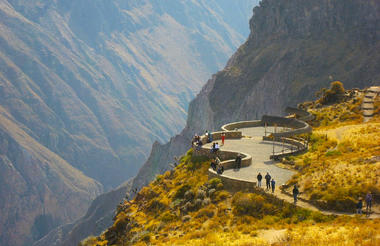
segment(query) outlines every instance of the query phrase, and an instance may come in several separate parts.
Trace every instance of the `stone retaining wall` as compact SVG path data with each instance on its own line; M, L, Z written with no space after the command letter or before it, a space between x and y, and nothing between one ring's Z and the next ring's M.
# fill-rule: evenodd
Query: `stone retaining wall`
M230 123L222 126L221 129L224 131L232 131L236 129L241 128L253 127L262 126L263 124L261 120L256 120L254 121L243 121Z
M222 182L225 190L232 192L244 191L253 192L256 186L256 182L238 179L234 179L223 175L218 175L215 171L211 170L209 170L209 179L215 178L219 178Z
M270 126L276 125L279 126L291 128L295 128L293 130L285 132L277 133L272 133L273 136L277 138L284 137L290 137L296 135L302 134L309 133L313 130L312 129L306 122L302 121L292 118L287 118L275 116L272 116L264 115L261 121L262 121L264 125L265 123Z
M294 150L286 151L279 153L275 153L274 155L270 155L270 159L276 160L280 160L285 157L287 156L300 154L305 152L308 148L309 147L302 142L294 139L288 138L275 138L274 141L282 143L285 143L290 144L296 147L296 149ZM270 137L265 137L264 135L263 140L272 141L274 140Z
M297 118L298 119L304 121L309 121L314 119L314 115L313 115L307 111L297 108L290 107L286 107L285 112L289 114L295 114Z

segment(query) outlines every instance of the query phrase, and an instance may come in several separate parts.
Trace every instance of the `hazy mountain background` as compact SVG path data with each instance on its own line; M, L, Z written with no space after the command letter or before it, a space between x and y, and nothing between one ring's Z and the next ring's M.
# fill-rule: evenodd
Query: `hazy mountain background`
M0 0L0 169L0 245L29 245L57 225L72 221L85 212L93 198L104 190L109 190L136 174L141 165L150 153L151 145L155 140L163 142L184 127L188 103L210 75L225 65L227 59L248 36L248 20L251 16L255 0L201 0L197 1L157 0L50 0Z

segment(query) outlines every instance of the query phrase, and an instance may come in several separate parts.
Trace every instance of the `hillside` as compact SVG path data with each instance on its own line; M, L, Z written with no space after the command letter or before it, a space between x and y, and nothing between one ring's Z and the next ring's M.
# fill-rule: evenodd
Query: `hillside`
M153 146L151 155L134 180L134 187L141 187L154 178L155 174L161 170L168 170L168 163L173 162L173 156L182 155L188 148L192 135L210 130L215 130L225 123L242 120L260 119L263 114L282 114L285 107L314 99L314 93L323 87L327 87L331 81L338 80L344 82L346 88L363 88L380 81L380 34L378 26L380 2L375 0L365 1L355 0L343 1L329 0L317 1L307 0L287 1L263 0L254 10L254 14L250 22L251 33L248 39L230 59L226 67L211 78L190 105L186 126L181 133L163 145L157 144Z
M55 0L51 1L29 0L0 0L0 105L2 116L0 120L1 133L4 137L1 154L3 162L16 166L12 172L1 172L0 215L0 245L29 245L59 224L71 222L84 214L91 200L103 190L111 190L133 176L147 157L152 143L157 140L163 142L183 127L189 102L210 74L221 68L235 49L248 36L247 21L251 14L254 1L188 1L165 3L159 1L81 0L77 1ZM18 143L18 147L8 148L8 143ZM45 226L32 227L44 220ZM63 201L71 197L70 201L65 208ZM26 186L20 191L21 183ZM38 149L31 153L29 149Z
M364 123L360 106L364 98L363 91L352 91L335 103L324 105L319 102L308 102L300 105L307 108L317 117L309 123L313 125L313 133L310 137L310 150L305 154L284 159L283 164L279 163L281 167L289 168L297 172L284 187L297 183L300 187L301 197L305 202L299 202L297 206L279 199L278 192L273 194L255 187L250 193L244 190L231 192L231 188L224 185L220 178L209 178L210 159L194 154L195 150L191 149L181 159L180 163L175 169L156 176L155 180L141 190L131 202L126 200L116 208L117 214L114 219L114 224L98 237L90 237L81 243L81 246L104 245L253 245L338 245L343 242L348 245L378 245L380 241L380 219L376 216L371 219L361 216L331 215L324 209L345 211L350 215L355 211L355 204L341 200L339 196L346 197L356 202L359 196L364 197L368 190L372 190L376 205L379 201L380 175L377 168L380 163L377 143L380 136L380 132L375 130L378 126L380 117L378 113L369 121ZM302 208L307 203L315 203L308 196L310 192L334 195L334 202L322 194L320 201L324 201L327 207L321 207L323 213ZM330 137L333 130L341 131L342 139L335 150L332 143L335 139ZM366 134L364 139L352 136L358 131ZM322 131L329 131L327 139L318 137ZM344 142L346 133L352 137ZM376 112L380 108L377 99ZM344 172L336 171L343 166ZM323 172L329 175L322 176L318 173ZM305 183L305 178L314 180ZM245 172L243 168L234 172ZM343 151L343 146L351 150ZM341 193L346 190L352 193ZM374 211L380 212L377 206Z
M316 118L311 122L313 126L313 133L310 137L310 149L308 153L299 156L287 158L284 162L285 166L299 171L284 188L290 192L292 185L296 183L300 185L301 197L310 201L321 208L352 212L359 197L365 198L366 192L371 191L377 204L380 200L380 149L379 145L380 139L380 119L379 108L380 96L376 99L374 116L368 121L363 124L363 101L366 100L364 91L357 90L350 93L354 96L340 103L322 106L317 102L309 102L300 105L309 110Z

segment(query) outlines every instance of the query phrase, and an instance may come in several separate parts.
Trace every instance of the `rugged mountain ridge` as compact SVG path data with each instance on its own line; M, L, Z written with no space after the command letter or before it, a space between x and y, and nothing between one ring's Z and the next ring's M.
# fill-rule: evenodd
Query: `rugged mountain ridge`
M161 1L81 0L77 1L57 0L50 1L32 0L0 0L0 103L1 113L6 116L0 118L1 135L5 138L2 148L2 165L11 166L12 172L1 172L0 214L7 214L10 207L15 211L1 217L0 232L1 245L29 245L59 224L71 222L85 212L91 200L102 191L102 186L109 191L135 174L148 154L152 143L156 140L163 142L183 127L188 103L208 76L222 66L230 55L248 34L243 25L251 11L251 0L229 1ZM69 196L72 200L64 209L65 201ZM14 143L19 147L7 148L8 143ZM19 188L20 183L30 188L24 190ZM36 196L45 198L34 202Z
M222 66L228 56L243 38L242 34L234 30L223 21L223 16L228 15L223 8L223 3L211 2L165 5L157 1L88 1L84 0L72 2L62 1L43 1L3 0L1 4L2 23L1 44L3 75L1 104L20 122L28 127L40 142L89 176L98 180L108 187L114 187L134 175L148 154L147 150L154 140L164 141L183 127L188 103L209 73ZM176 13L173 8L179 8L187 13ZM232 8L238 9L239 4L232 4ZM216 18L203 20L211 15ZM198 11L202 14L192 17ZM200 21L193 21L198 17ZM209 50L208 54L202 50Z
M206 130L216 130L223 124L234 121L258 119L264 114L283 114L284 107L314 98L313 92L325 87L333 80L339 80L344 82L345 88L364 87L371 85L380 80L380 30L378 26L380 19L380 2L373 0L364 2L359 0L339 1L324 0L320 1L306 0L290 1L263 0L258 7L254 8L253 16L250 22L251 33L248 39L230 59L225 69L214 75L190 104L188 114L187 125L181 133L165 145L154 145L151 156L141 169L139 173L134 180L134 187L140 187L149 183L155 175L155 170L166 170L170 168L168 163L172 162L173 155L182 155L190 146L191 137L196 133L202 133ZM152 158L161 155L160 159ZM186 144L179 146L178 142Z

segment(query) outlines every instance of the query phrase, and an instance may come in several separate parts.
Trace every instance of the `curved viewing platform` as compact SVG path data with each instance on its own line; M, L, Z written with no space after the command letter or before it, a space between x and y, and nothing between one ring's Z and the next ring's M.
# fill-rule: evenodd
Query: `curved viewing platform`
M299 134L310 133L312 129L306 122L297 119L273 116L263 116L262 120L233 122L225 125L221 127L222 131L215 132L211 133L213 142L208 143L206 136L202 136L201 140L203 144L202 148L194 152L195 155L202 155L211 158L218 156L224 168L223 174L219 175L213 169L209 168L209 178L219 177L222 181L226 188L232 191L245 190L251 190L256 184L259 171L263 177L268 173L275 179L277 188L286 183L294 173L293 171L281 168L275 165L275 160L290 155L298 154L307 150L307 144L291 138L289 138ZM239 153L242 157L241 168L236 168L235 158ZM210 152L214 141L219 143L220 149L215 153ZM225 136L224 146L222 145L221 140L222 132Z

